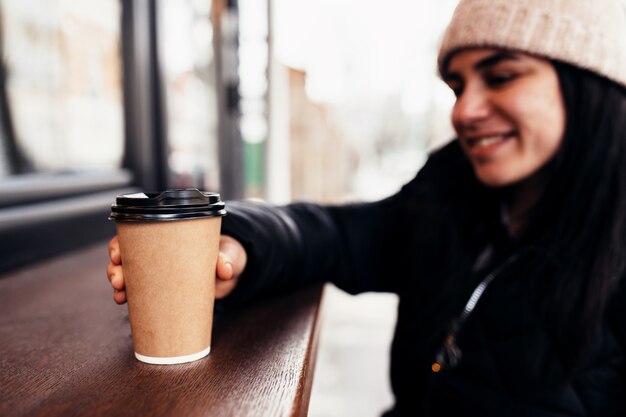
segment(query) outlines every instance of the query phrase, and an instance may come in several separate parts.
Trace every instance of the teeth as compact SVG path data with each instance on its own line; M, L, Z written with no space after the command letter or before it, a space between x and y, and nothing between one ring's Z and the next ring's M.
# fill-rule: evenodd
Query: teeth
M480 139L475 142L475 146L481 147L485 147L490 145L501 141L504 140L504 136L498 135L500 136L493 136L485 137Z

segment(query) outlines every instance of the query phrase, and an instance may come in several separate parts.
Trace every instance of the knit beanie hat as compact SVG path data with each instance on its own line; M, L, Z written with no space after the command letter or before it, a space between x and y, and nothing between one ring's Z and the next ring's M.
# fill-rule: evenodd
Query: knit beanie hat
M438 58L439 70L442 74L452 54L458 50L470 47L495 47L518 51L554 60L561 61L596 73L626 87L626 9L624 0L461 0L444 35Z

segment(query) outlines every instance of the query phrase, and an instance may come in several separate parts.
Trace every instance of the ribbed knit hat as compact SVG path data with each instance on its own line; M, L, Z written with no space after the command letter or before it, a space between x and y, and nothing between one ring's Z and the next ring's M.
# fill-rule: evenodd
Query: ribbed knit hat
M444 35L437 62L441 73L453 52L470 47L496 47L523 52L554 60L558 60L592 71L626 87L626 12L623 0L461 0Z

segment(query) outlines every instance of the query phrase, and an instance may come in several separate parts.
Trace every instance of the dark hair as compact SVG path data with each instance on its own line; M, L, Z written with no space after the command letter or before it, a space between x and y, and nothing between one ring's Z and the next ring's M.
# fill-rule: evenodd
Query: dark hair
M548 167L549 179L541 200L535 208L529 232L546 252L559 263L559 272L545 281L542 302L550 330L566 369L572 370L602 324L607 306L619 281L624 275L626 263L626 89L602 77L557 61L554 65L560 82L566 111L566 125L563 143Z

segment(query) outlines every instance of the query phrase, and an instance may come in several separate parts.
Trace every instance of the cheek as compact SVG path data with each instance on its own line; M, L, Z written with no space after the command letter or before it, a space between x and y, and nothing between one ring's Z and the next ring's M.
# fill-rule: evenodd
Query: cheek
M558 150L562 142L565 129L565 113L564 108L560 94L555 94L548 96L534 95L535 99L530 99L523 103L520 101L513 103L518 109L517 113L519 116L519 127L522 138L520 146L527 148L537 153L545 159L551 158Z
M543 119L538 118L539 122L537 128L538 139L536 145L544 154L547 160L554 156L560 147L563 140L565 128L565 115L559 102L554 104L554 105L544 109L543 115Z

